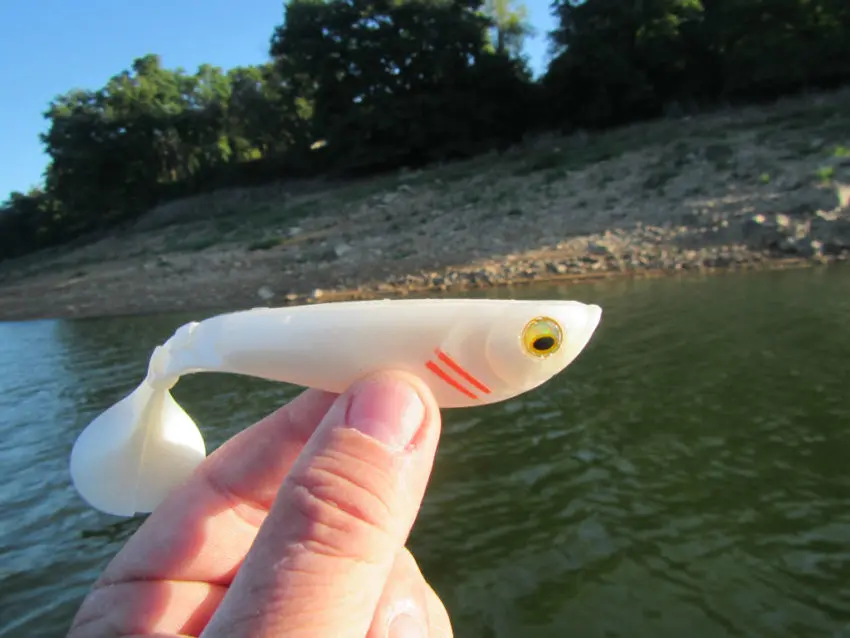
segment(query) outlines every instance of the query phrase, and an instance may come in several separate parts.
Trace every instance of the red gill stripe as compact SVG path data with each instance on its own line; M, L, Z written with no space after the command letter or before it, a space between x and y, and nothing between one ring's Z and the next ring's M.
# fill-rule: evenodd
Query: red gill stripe
M454 379L447 374L432 361L429 360L426 364L426 367L444 381L472 399L477 399L477 396L460 384Z
M438 354L438 358L464 379L476 388L486 394L490 394L491 390L468 372L457 363L447 354L438 348L434 351Z

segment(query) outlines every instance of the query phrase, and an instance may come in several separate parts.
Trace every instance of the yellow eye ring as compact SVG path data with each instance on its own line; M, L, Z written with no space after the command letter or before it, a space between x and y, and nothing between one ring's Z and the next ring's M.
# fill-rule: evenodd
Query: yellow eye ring
M528 354L540 358L548 357L558 351L562 344L563 338L563 331L557 321L548 317L537 317L529 322L523 330L521 339L523 347Z

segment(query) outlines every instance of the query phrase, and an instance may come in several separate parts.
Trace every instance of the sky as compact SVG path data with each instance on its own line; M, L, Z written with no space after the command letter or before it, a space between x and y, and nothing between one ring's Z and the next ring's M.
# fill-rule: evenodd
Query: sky
M283 20L283 0L147 0L143 2L117 2L113 0L0 0L0 25L4 26L0 44L0 87L5 91L0 101L0 203L14 190L25 192L31 187L40 184L48 159L38 138L48 125L43 115L51 99L74 88L96 89L104 85L110 77L129 67L133 59L152 53L160 55L166 68L182 67L192 73L202 63L228 68L266 62L272 32ZM547 59L547 34L553 27L548 0L526 0L530 21L537 34L526 42L526 51L535 74L544 69Z

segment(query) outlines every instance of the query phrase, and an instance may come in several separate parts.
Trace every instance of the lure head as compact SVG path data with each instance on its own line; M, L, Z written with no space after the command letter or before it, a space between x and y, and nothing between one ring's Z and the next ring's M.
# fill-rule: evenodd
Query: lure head
M573 362L589 342L600 322L602 311L600 306L573 301L549 301L545 302L520 302L508 306L490 331L486 346L487 358L491 371L508 388L511 395L515 396L537 387L562 371Z

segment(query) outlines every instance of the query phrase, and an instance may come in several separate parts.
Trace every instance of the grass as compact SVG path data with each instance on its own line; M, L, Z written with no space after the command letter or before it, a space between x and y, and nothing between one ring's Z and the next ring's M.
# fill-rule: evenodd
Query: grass
M835 168L832 166L824 166L819 168L816 172L816 176L820 182L831 182L835 175Z

